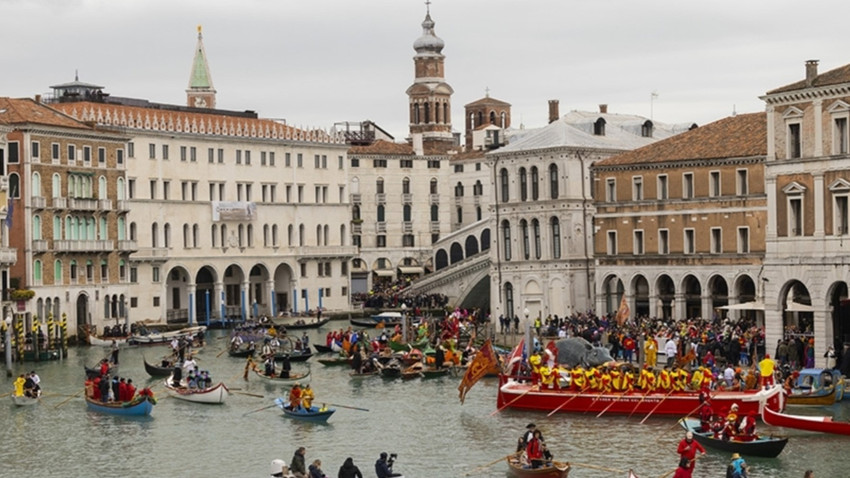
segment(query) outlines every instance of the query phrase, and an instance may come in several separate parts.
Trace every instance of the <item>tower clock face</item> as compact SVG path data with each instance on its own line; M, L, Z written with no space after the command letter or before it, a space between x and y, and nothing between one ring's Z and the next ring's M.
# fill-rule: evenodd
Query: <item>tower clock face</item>
M194 106L199 107L205 107L206 105L206 101L204 98L200 97L195 97L194 102Z

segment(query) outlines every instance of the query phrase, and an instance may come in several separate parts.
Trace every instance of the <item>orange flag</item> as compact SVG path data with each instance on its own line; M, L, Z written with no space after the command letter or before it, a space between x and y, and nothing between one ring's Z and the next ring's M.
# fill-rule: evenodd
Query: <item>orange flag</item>
M629 317L630 311L627 303L625 294L623 294L619 308L616 315L616 320L618 325L622 326Z
M494 368L498 366L498 360L494 351L490 340L488 339L468 366L461 383L458 388L459 392L459 397L462 404L464 403L466 393L471 389L473 385Z

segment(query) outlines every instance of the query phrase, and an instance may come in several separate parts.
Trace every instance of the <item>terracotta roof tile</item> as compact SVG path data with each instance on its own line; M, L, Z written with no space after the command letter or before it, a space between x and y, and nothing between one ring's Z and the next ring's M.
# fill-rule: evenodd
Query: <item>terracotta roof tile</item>
M415 155L411 145L403 143L396 143L383 140L378 140L367 146L353 146L348 151L348 155L357 154L361 154L365 155L374 154L399 155Z
M767 140L766 113L761 112L728 117L709 124L652 144L644 147L596 162L594 167L602 167L666 162L697 159L701 160L727 158L762 156L767 155Z
M505 106L511 106L511 104L491 97L485 97L478 100L472 102L465 105L465 109L474 106L482 105Z
M816 76L813 80L811 87L818 87L846 83L850 83L850 64L848 64L823 73ZM767 92L767 95L804 89L809 87L805 79Z
M5 124L9 125L30 123L51 126L84 129L92 129L92 128L61 113L27 98L21 98L17 99L5 97L0 99L0 124Z

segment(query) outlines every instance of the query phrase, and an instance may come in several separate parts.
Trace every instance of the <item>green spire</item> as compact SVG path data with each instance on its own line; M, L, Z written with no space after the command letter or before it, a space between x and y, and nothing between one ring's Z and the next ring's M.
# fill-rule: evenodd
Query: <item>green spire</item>
M197 26L198 34L198 39L193 60L189 83L189 89L194 91L201 90L214 92L214 90L203 44L201 26Z

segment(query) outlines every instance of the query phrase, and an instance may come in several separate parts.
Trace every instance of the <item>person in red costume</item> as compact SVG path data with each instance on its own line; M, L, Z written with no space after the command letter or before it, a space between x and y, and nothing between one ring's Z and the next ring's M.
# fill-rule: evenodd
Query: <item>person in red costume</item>
M540 468L543 464L543 457L542 442L541 440L542 434L539 430L535 430L526 447L526 454L530 462L532 468Z
M704 456L706 452L702 445L694 440L692 432L688 431L684 439L679 444L677 448L677 452L680 456L682 463L686 458L688 461L688 470L692 473L695 466L697 452Z

